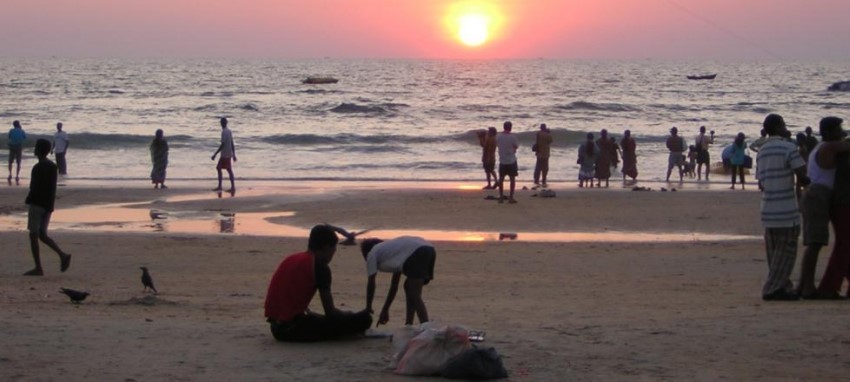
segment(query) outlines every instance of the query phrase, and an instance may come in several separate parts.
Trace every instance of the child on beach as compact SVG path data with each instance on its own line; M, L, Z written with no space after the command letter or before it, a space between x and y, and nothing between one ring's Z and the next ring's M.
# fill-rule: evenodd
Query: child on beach
M35 265L35 268L25 273L24 276L40 276L44 275L40 257L39 239L45 243L59 255L61 272L65 272L70 266L71 255L62 251L54 241L47 235L47 231L51 215L53 211L57 186L58 171L57 166L46 157L51 149L51 143L44 139L39 139L35 146L35 153L39 162L32 168L30 190L25 202L28 206L28 228L32 254Z
M374 298L376 274L379 270L393 273L390 288L376 325L386 324L389 320L389 309L397 291L400 278L402 274L406 276L404 286L406 302L406 310L405 325L413 325L414 312L421 323L429 321L427 310L422 297L423 286L428 284L434 277L434 271L436 252L432 244L419 237L409 236L403 236L384 241L375 238L364 240L361 244L361 251L367 266L367 311L372 312L372 303Z
M690 145L687 157L688 161L684 169L685 173L691 178L695 177L695 171L697 160L698 151L695 145Z

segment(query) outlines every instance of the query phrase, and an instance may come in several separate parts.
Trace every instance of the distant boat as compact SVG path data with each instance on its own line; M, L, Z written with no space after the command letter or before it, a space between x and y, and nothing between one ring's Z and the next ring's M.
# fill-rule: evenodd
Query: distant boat
M330 84L337 83L339 80L335 78L331 77L316 77L312 76L302 80L302 83L307 84Z
M688 74L687 79L692 80L712 80L716 78L717 74L709 74L707 75L689 75Z
M828 87L828 91L850 91L850 81L841 81L835 83Z

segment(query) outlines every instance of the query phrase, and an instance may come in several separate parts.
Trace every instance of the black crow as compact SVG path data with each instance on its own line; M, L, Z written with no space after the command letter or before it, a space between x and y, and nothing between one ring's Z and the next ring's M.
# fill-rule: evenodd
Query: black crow
M87 296L89 296L89 293L66 288L60 288L60 292L68 296L71 302L75 303L79 303L86 299Z
M158 293L155 287L154 286L152 278L148 271L149 270L145 267L140 267L143 273L142 272L141 280L143 284L144 288L144 292L145 290L146 292L149 287L156 295Z

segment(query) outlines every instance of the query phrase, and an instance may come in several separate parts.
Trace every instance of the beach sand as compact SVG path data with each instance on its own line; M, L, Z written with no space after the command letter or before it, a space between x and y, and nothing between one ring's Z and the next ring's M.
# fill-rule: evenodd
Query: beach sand
M170 211L231 211L239 218L242 213L292 211L294 215L269 216L269 220L305 231L316 223L329 222L353 229L377 228L377 232L433 231L438 257L435 280L425 288L424 297L432 319L488 332L483 346L493 346L501 353L512 380L846 380L850 365L845 353L850 343L846 327L850 301L762 302L760 292L767 271L758 215L759 193L751 191L630 192L623 189L599 190L557 189L557 198L530 198L531 191L520 191L517 206L484 200L486 192L449 186L409 188L378 184L353 186L302 183L244 187L236 197L219 199L197 187L172 182L170 190L90 185L61 187L56 211L96 203L139 202L142 212L153 207ZM269 277L284 256L306 249L306 237L256 236L237 234L155 233L122 232L120 223L114 223L112 232L58 227L50 235L75 258L68 273L59 273L56 254L42 246L46 277L21 277L32 265L26 233L20 227L0 233L4 256L0 272L0 380L360 380L411 380L387 369L393 346L385 339L356 339L320 344L284 344L273 341L263 317L263 302ZM365 300L365 265L357 247L340 247L332 263L334 300L342 309L361 310ZM0 221L23 213L26 187L0 188ZM518 232L519 241L442 241L440 231L477 232ZM143 293L138 266L148 266L160 292L156 297ZM89 291L92 295L80 306L69 303L59 286ZM391 311L390 331L402 327L404 294L399 294ZM569 240L543 242L522 240L533 232L563 233ZM382 302L390 277L379 275L376 301ZM663 241L666 233L691 234L691 241ZM739 235L739 240L704 240L702 235ZM568 233L612 233L585 241ZM831 247L821 254L820 275ZM310 307L321 312L317 296Z

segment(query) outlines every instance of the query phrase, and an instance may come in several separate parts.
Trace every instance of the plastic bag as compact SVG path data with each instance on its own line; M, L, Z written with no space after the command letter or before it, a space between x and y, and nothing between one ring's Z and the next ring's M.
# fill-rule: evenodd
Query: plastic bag
M439 373L448 359L466 350L471 348L467 329L457 326L448 326L439 328L426 328L408 342L402 354L398 355L398 362L395 370L395 374L410 375L434 375Z
M508 374L502 363L501 357L492 346L489 348L474 348L464 351L448 360L441 371L441 375L446 378L452 379L483 380L507 378Z

